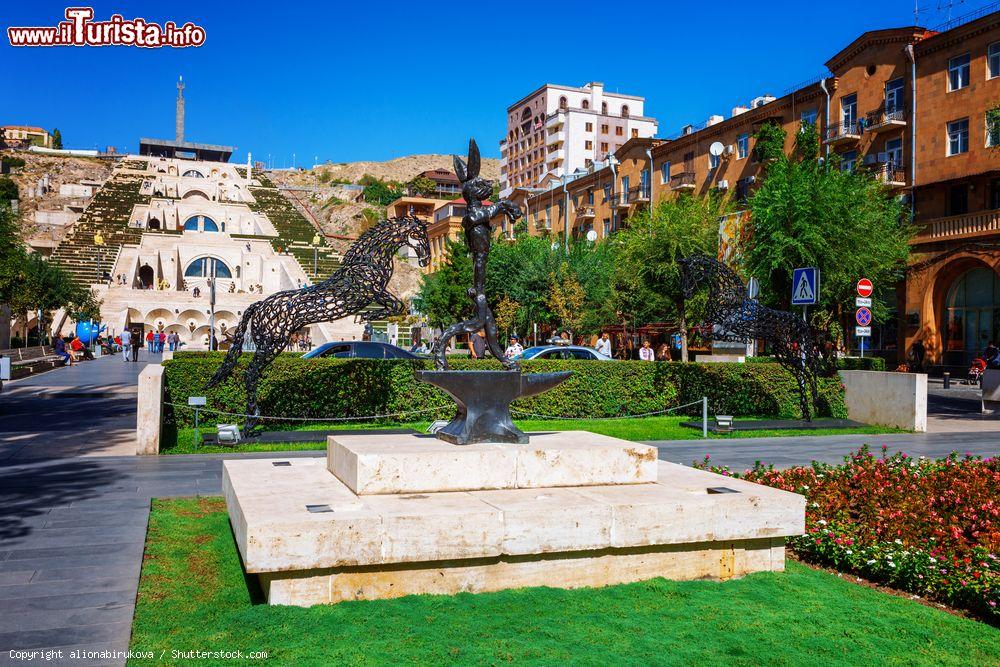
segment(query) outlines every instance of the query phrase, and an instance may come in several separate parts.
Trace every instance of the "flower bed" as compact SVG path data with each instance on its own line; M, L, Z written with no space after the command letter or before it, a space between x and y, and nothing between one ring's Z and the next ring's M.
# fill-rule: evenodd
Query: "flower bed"
M915 459L903 453L876 457L865 446L836 466L818 463L782 470L760 464L742 474L711 466L708 457L696 466L807 496L806 533L789 541L789 545L802 559L830 566L980 615L993 625L1000 624L1000 564L997 553L1000 542L1000 460L953 454L941 460Z

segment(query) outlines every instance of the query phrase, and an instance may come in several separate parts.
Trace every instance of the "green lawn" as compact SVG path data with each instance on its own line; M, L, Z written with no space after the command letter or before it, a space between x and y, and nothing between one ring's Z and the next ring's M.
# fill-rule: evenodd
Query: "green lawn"
M657 580L597 589L566 590L533 588L474 595L414 596L387 601L351 602L310 608L272 607L252 601L222 501L216 498L153 501L130 648L153 652L156 664L179 664L186 661L171 659L171 650L267 651L270 664L321 665L358 664L535 664L612 665L622 664L775 665L885 664L994 665L1000 652L1000 630L851 583L833 575L791 562L786 573L762 573L727 582Z
M571 430L583 430L633 441L673 440L696 439L701 437L701 430L683 426L682 422L698 419L685 416L657 416L645 418L557 420L514 420L518 427L527 432ZM165 434L162 454L221 453L239 451L280 451L325 449L324 443L309 442L246 444L235 447L194 447L194 429L187 428L176 431L168 430ZM723 434L709 433L709 438L782 437L842 434L880 434L900 431L891 427L866 426L857 428L835 429L807 429L746 431ZM302 426L278 427L274 430L312 430L410 428L423 432L429 426L428 421L388 424L309 423Z

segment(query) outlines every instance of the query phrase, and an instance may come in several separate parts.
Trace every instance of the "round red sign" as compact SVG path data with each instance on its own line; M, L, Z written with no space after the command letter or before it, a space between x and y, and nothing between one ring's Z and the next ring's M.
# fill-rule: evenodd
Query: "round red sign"
M873 285L871 281L866 278L861 278L858 282L856 287L858 295L862 297L868 297L872 294L873 290Z

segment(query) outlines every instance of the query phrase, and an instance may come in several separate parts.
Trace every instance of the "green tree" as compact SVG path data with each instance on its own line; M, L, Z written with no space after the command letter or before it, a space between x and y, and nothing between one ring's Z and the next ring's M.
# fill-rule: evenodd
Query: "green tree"
M784 143L786 136L785 130L779 125L773 122L767 122L762 124L755 136L755 154L758 161L766 163L779 159L784 156Z
M24 263L26 258L20 227L8 201L0 197L0 349L10 348L10 315L17 312L12 303L19 286L24 281Z
M563 329L567 329L572 333L578 333L583 319L584 311L585 293L583 287L568 263L561 263L557 271L550 273L547 302L553 314Z
M893 286L903 275L913 232L901 202L890 191L863 169L842 170L833 162L822 163L814 159L815 131L807 129L798 135L793 160L782 156L770 165L760 187L749 199L749 229L741 248L742 264L746 271L760 280L763 301L781 308L787 308L790 302L792 272L795 267L815 266L821 269L821 307L844 325L853 299L856 280L867 276L878 286ZM884 319L886 309L883 301L875 299L876 320Z
M410 193L415 196L432 197L436 194L437 184L432 180L426 177L420 176L416 176L407 183L407 188Z
M7 177L0 177L0 201L8 205L10 201L19 199L19 192L16 183L11 179Z
M414 301L418 310L428 317L429 324L433 327L444 328L457 321L469 318L473 314L472 303L467 291L472 284L473 270L471 258L464 242L459 240L449 240L446 245L446 258L440 269L430 274L425 274L422 278L420 290Z
M63 144L60 129L56 128L51 132L52 146L55 149L63 149Z
M682 359L687 361L687 320L689 315L682 290L679 260L697 253L713 255L717 252L719 219L726 211L726 203L721 197L694 197L685 195L674 199L663 199L651 209L643 210L629 218L629 227L619 232L612 241L621 244L615 263L612 288L616 308L624 317L638 324L676 319L682 339Z

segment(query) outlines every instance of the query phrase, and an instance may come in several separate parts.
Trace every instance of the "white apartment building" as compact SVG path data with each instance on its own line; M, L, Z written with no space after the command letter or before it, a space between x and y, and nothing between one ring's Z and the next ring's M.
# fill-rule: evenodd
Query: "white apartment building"
M559 177L603 160L631 138L651 138L657 133L657 120L644 115L644 97L606 92L603 83L592 82L580 87L546 84L507 108L507 135L501 142L501 195L506 196L516 187L535 187L548 175Z

